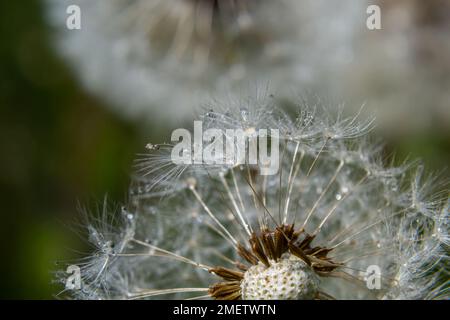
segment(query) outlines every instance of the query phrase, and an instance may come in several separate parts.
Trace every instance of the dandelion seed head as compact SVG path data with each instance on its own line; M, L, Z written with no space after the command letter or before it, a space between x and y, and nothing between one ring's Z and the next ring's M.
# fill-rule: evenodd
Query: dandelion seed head
M303 84L307 87L311 87L344 64L349 64L347 51L355 33L359 30L358 23L363 23L363 14L366 10L365 1L357 2L350 0L341 1L338 5L331 5L326 1L311 0L247 1L241 0L225 1L165 0L47 0L48 18L55 31L55 46L64 58L68 61L86 89L102 98L116 111L126 117L151 120L160 119L174 123L191 117L193 109L197 111L200 103L211 96L224 95L229 91L271 75L271 85L285 91L286 83ZM82 28L74 32L66 28L66 8L70 5L78 5L82 11Z
M426 175L418 162L408 162L395 166L383 154L379 143L367 137L374 121L360 113L348 115L343 108L336 113L326 107L299 104L299 116L292 118L280 109L276 101L267 96L263 99L241 99L233 103L213 104L201 117L205 128L230 129L254 128L255 136L259 135L259 129L280 128L280 168L276 174L263 176L261 164L174 164L169 155L174 145L166 144L150 148L138 159L130 190L132 219L121 220L127 226L135 226L124 239L122 233L115 230L113 243L121 243L119 254L113 255L107 227L91 236L101 256L88 260L95 263L95 269L83 269L84 278L92 280L86 290L103 296L128 299L165 297L194 298L201 295L217 299L331 299L423 299L448 297L448 286L441 284L446 275L442 264L448 262L448 185L438 176ZM380 289L370 289L367 284L371 276L365 272L373 265L380 269ZM108 262L102 278L96 278L108 256Z

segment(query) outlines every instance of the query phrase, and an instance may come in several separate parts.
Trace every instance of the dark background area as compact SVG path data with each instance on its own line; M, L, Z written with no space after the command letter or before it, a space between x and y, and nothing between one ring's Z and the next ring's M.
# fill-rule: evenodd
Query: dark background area
M78 249L82 247L80 240L68 226L78 214L79 205L101 202L105 194L118 204L126 199L128 179L134 155L143 150L146 141L160 141L170 132L169 128L156 132L152 128L125 121L107 110L101 102L80 88L74 76L62 60L52 50L49 31L44 22L42 4L35 0L21 1L1 1L0 8L0 223L0 298L52 298L59 289L52 284L52 270L56 269L55 261L73 258L77 253L70 248ZM450 163L450 131L435 131L431 130L397 137L388 137L388 149L397 150L400 158L404 155L420 156L429 168L439 170Z
M122 121L102 107L99 102L81 90L66 67L51 49L49 33L43 22L42 7L37 0L22 1L2 1L0 7L0 147L0 197L1 201L0 228L1 257L0 262L0 296L4 298L51 298L59 289L51 285L52 275L57 260L71 258L75 254L70 248L80 248L79 239L66 225L72 223L79 203L102 201L103 195L107 193L111 199L121 200L125 199L131 161L141 145L136 131L131 124Z

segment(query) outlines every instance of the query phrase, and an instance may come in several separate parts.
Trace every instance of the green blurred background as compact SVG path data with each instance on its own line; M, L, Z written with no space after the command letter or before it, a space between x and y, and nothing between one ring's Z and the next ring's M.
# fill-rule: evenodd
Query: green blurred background
M52 270L56 269L55 261L73 258L77 253L70 248L80 249L83 245L69 227L78 213L77 206L102 201L104 195L119 203L126 198L129 172L135 153L140 152L147 141L163 141L171 128L154 128L141 124L127 122L109 111L99 100L91 96L82 89L69 69L51 48L50 32L44 21L42 4L35 0L21 1L0 1L0 12L0 195L1 199L0 236L1 253L0 264L0 298L51 299L58 290L52 283ZM429 168L439 170L450 163L450 130L435 131L431 129L393 137L387 136L389 148L397 150L400 156L408 154L421 157Z
M75 253L69 248L80 248L79 238L66 226L72 223L77 212L78 204L101 201L106 192L112 200L122 201L125 197L129 171L134 154L142 149L144 132L138 133L132 124L124 122L101 106L101 103L81 90L63 62L55 56L51 47L48 30L45 26L42 13L44 8L38 1L1 1L0 8L0 144L1 148L0 169L1 218L0 223L1 262L0 267L0 297L5 298L52 298L58 289L51 285L52 275L57 260L74 257Z

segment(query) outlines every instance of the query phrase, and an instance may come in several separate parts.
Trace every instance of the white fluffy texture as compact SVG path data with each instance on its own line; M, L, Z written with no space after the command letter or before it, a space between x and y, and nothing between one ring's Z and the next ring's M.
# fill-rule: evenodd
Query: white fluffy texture
M416 133L422 130L436 131L440 129L447 134L450 122L450 110L449 106L450 94L447 89L450 85L450 42L442 39L448 38L450 7L450 1L435 2L400 0L398 1L376 1L371 4L380 4L381 12L382 30L371 31L364 30L353 49L356 53L352 67L342 81L336 81L336 85L349 102L351 97L356 101L369 101L371 105L380 109L378 118L381 125L396 134Z
M306 88L312 88L346 66L350 66L354 55L352 41L365 22L366 1L344 0L334 3L322 0L261 0L244 2L247 9L229 13L223 8L224 28L211 31L211 43L205 40L208 35L196 34L192 26L201 27L208 24L208 15L201 11L195 12L192 0L48 0L49 18L57 33L57 48L67 59L88 90L106 99L119 113L132 118L146 118L156 122L159 118L176 123L181 119L189 119L200 101L213 95L218 96L248 84L270 81L273 90L291 90L301 85ZM82 12L82 29L73 31L66 30L66 7L71 4L80 5Z
M299 87L340 97L347 101L368 101L380 111L381 125L394 131L407 132L428 129L436 123L446 131L450 124L449 91L450 46L447 38L449 5L444 3L432 4L422 1L390 1L344 0L331 2L326 0L244 0L249 9L240 14L224 14L225 30L211 32L212 43L207 42L208 34L201 34L191 37L193 23L203 26L208 24L208 15L201 12L194 13L193 4L196 0L48 0L48 19L56 34L55 44L88 90L105 99L119 114L136 119L146 119L156 123L161 119L177 124L180 119L190 119L192 112L204 98L215 97L254 83L269 82L276 92L295 90ZM69 31L66 27L66 7L73 3L82 8L82 30ZM382 12L382 30L369 30L365 27L367 15L366 10L369 4L380 4Z
M260 176L256 166L173 165L170 158L170 144L152 151L137 161L138 170L130 189L130 202L127 207L133 214L133 223L124 223L113 233L103 224L93 234L94 244L97 248L114 247L116 251L97 249L96 255L86 258L88 268L83 269L84 290L70 292L76 297L121 298L154 297L157 289L182 288L205 288L221 280L205 270L205 266L230 266L230 260L239 260L234 248L235 241L248 246L248 236L243 224L247 224L257 232L261 223L272 229L284 221L317 236L311 245L334 249L328 255L333 261L343 264L332 277L319 276L318 290L339 299L415 299L448 298L448 229L449 195L448 186L436 178L428 177L416 162L392 167L381 153L382 148L366 136L372 122L361 113L347 118L342 110L334 114L335 108L299 106L299 116L293 119L276 108L276 100L269 98L250 98L213 105L213 109L202 117L205 128L242 129L278 128L280 132L281 169L276 176ZM380 290L368 290L364 280L367 268L373 265L379 266L382 278ZM185 289L186 293L156 296L168 298L183 298L198 294ZM278 288L270 292L274 295L279 293Z
M244 274L244 278L241 284L242 292L242 298L245 300L286 300L313 299L318 290L318 281L317 277L311 269L301 260L294 256L287 256L276 262L271 260L271 266L268 268L261 263L255 266L250 267Z

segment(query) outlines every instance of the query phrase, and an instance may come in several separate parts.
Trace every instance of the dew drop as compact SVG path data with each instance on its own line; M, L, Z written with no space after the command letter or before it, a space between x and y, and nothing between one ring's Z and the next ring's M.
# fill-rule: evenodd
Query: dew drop
M244 108L240 108L241 118L242 116L243 121L248 121L248 117L249 113L248 109L243 107Z
M338 193L339 194L336 194L335 198L337 199L335 200L339 200L338 201L342 199L342 195Z
M160 148L160 146L159 145L155 145L151 143L149 143L144 147L148 150L159 150Z

